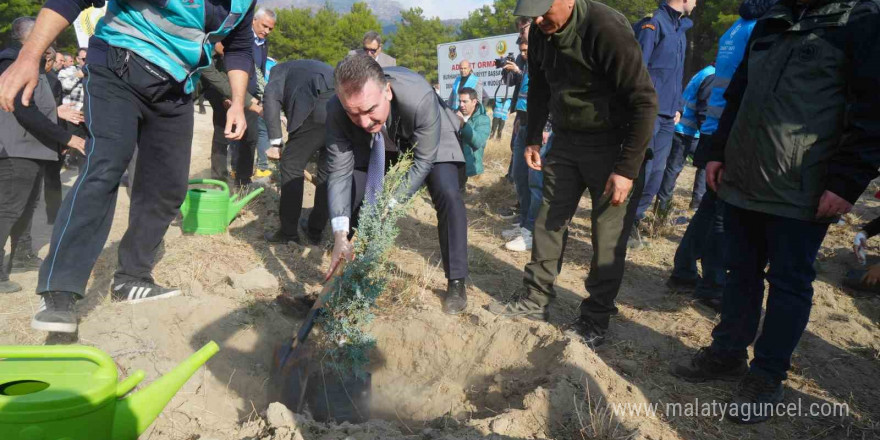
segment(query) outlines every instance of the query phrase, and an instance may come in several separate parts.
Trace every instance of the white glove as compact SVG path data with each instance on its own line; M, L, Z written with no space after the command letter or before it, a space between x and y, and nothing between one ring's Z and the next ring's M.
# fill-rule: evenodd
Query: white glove
M856 235L854 239L853 246L853 250L858 260L861 265L866 265L866 260L867 254L866 249L867 241L867 237L864 231L859 231Z

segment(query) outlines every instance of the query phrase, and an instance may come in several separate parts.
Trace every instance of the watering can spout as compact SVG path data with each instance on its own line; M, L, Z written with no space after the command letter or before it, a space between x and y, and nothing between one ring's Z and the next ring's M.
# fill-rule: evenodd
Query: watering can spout
M230 201L229 209L227 215L227 222L231 223L233 219L237 216L241 209L249 202L264 191L263 187L257 189L249 194L245 196L240 200L237 200L237 196L233 196Z
M146 430L157 417L175 394L197 370L203 366L211 357L219 351L218 345L212 341L191 356L173 370L146 387L120 400L116 406L116 411L113 428L113 439L134 439ZM126 380L118 386L117 397L121 397L133 388L139 380Z

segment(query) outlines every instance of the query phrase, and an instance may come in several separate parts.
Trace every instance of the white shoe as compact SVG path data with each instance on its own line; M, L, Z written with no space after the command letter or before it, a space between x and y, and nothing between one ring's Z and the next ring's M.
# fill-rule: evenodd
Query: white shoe
M502 231L502 238L509 241L521 235L524 228L521 228L517 223L514 228Z
M522 234L511 241L505 244L505 248L509 250L519 252L523 252L530 251L532 248L533 240L532 233L526 229L522 227Z

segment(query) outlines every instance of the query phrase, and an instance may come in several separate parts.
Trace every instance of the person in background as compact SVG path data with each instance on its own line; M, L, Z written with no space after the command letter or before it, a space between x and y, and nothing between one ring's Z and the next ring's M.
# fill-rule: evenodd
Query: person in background
M476 90L478 98L482 96L482 86L479 77L473 73L471 64L469 60L464 60L459 64L460 76L455 79L449 99L449 108L456 112L459 107L459 96L462 89L469 88Z
M384 53L382 47L383 42L381 34L372 30L365 33L362 42L362 46L360 49L352 50L347 55L360 54L365 54L373 58L379 63L381 67L390 67L396 65L396 59Z
M505 244L505 248L510 251L519 252L528 252L532 250L535 224L543 199L543 171L530 168L528 168L528 182L529 200L528 209L525 218L525 222L522 226L520 234L512 238ZM542 159L546 157L552 147L552 134L551 125L548 121L547 125L544 130L540 152L540 156Z
M239 184L250 183L251 173L255 179L264 179L270 177L272 173L268 168L268 159L266 155L269 145L268 134L265 121L262 117L262 102L264 90L268 80L268 73L270 64L268 55L269 47L268 37L274 29L276 22L276 15L272 10L261 7L255 12L253 22L254 44L255 74L251 77L248 92L260 101L261 110L254 120L255 124L249 126L256 132L251 136L246 134L246 139L252 139L254 142L238 143L239 161L249 161L249 165L239 162L239 172L236 178ZM257 156L255 171L254 169L254 152Z
M492 114L492 118L490 138L500 139L506 124L507 117L510 112L510 107L512 103L512 98L506 97L496 97L494 101L494 106Z
M465 164L461 145L458 138L458 119L436 96L432 88L420 74L401 67L381 68L373 58L362 55L349 55L335 68L335 76L337 97L328 104L327 143L329 169L328 194L331 221L335 241L331 261L337 262L340 257L351 258L352 250L349 240L352 226L356 224L361 203L373 203L382 188L386 166L408 150L413 151L413 163L407 175L409 185L404 196L411 197L426 183L437 213L439 242L444 271L448 281L446 294L443 300L443 312L457 315L467 309L466 280L468 271L466 210L459 186L460 173Z
M327 202L327 174L326 129L327 105L335 95L335 85L332 66L315 60L296 60L274 66L264 97L264 116L267 122L271 146L267 153L270 159L280 160L280 177L281 193L279 209L280 228L265 234L265 239L271 243L282 243L295 242L300 244L321 245L323 231L329 218ZM318 171L312 183L316 186L313 208L307 221L301 221L303 194L305 183L304 172L309 160L318 153ZM282 111L287 123L288 139L282 151ZM299 232L300 225L307 235L303 238Z
M623 279L626 256L626 238L633 223L637 201L641 193L644 159L657 111L657 98L630 24L621 13L599 2L588 0L518 0L514 15L535 17L530 33L528 58L530 78L525 158L530 168L544 172L542 203L535 222L532 255L524 270L524 291L506 301L495 301L488 308L492 314L510 317L516 316L545 321L549 318L548 306L555 296L554 285L560 269L569 225L585 191L589 191L592 201L591 222L593 256L585 286L590 296L581 303L579 318L568 327L573 335L593 347L603 344L610 325L610 316L617 312L615 301ZM543 160L540 156L543 133L550 113L553 117L553 146ZM582 48L595 48L587 54Z
M20 92L13 95L11 112L0 112L0 293L11 293L21 290L21 286L8 278L17 256L12 255L8 265L3 263L3 249L8 238L12 240L11 247L14 253L26 248L30 251L30 245L19 245L19 239L30 230L31 220L40 191L43 167L46 162L58 161L61 148L84 149L84 139L73 136L57 125L57 104L44 72L45 64L38 67L37 80L29 97L29 105L23 105ZM32 33L36 20L32 17L18 17L11 24L12 45L0 51L0 75L5 75L23 50L22 45ZM45 59L47 46L40 49L41 59Z
M75 59L75 63L76 67L82 69L85 65L87 54L87 48L83 47L82 47L77 50L77 54Z
M765 408L781 403L793 354L810 320L816 257L830 225L838 222L841 216L848 213L880 169L880 9L876 1L817 0L811 1L781 0L757 21L742 61L725 93L727 103L713 138L706 171L707 184L724 204L725 268L729 274L724 289L720 322L713 328L711 344L672 368L672 373L686 381L740 380L724 417L732 422L753 424L768 420L773 415ZM753 359L748 363L748 347L754 343ZM765 283L769 284L765 312Z
M503 68L507 74L509 81L508 86L513 85L514 87L510 112L515 112L516 114L513 124L510 144L511 156L507 173L505 177L508 181L516 186L513 169L516 159L516 140L520 127L525 124L527 101L527 76L528 62L521 52L513 63L506 63ZM513 220L513 228L502 232L502 236L512 238L519 234L522 222L521 215L519 192L517 192L517 205L499 214L503 220ZM529 30L532 23L531 17L520 17L515 18L515 25L518 30L517 46L520 47L524 44L528 45Z
M727 273L724 267L725 230L724 223L724 204L719 201L714 190L707 188L676 250L673 270L665 285L674 292L691 293L699 301L716 311L720 310ZM744 0L739 9L740 17L719 39L719 49L715 62L715 75L710 86L711 90L706 117L700 125L700 137L694 157L694 165L700 170L705 170L709 147L726 103L724 95L731 78L740 64L748 45L750 35L758 19L762 16L775 4L776 0ZM697 259L702 267L702 277L697 272Z
M65 54L64 57L63 68L75 67L75 60L73 56L69 54Z
M867 269L858 269L849 271L843 281L844 286L860 291L876 293L880 293L880 263L876 263L867 267ZM873 220L863 227L856 235L854 239L853 250L858 262L863 266L867 265L867 241L880 233L880 217Z
M468 178L477 176L483 173L483 155L490 133L491 123L483 105L479 102L476 90L469 88L463 88L459 97L460 106L457 115L461 123L460 135L465 161L465 171L461 175L459 183L462 192L465 192Z
M715 66L712 64L702 69L692 77L683 93L685 107L680 119L675 128L675 134L662 181L657 196L655 211L661 220L665 220L669 212L677 179L685 165L687 157L694 155L700 136L700 127L705 119L708 108L708 102L712 89L712 84L715 74ZM696 209L705 191L705 169L698 169L695 175L693 189L690 204L690 209Z
M636 227L632 228L628 246L633 249L641 249L644 245L639 229L639 224L660 188L663 178L672 144L675 126L679 121L683 107L682 88L687 41L686 33L694 24L688 17L696 6L698 0L665 0L657 10L634 25L634 29L642 50L644 60L658 96L659 110L656 119L645 172L645 187L641 195L636 214Z
M64 68L64 61L65 55L61 52L57 52L55 55L55 61L53 67L53 69L57 72Z

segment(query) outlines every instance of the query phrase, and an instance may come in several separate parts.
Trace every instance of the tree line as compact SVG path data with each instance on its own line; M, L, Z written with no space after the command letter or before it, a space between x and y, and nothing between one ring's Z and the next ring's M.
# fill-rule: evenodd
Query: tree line
M365 2L353 3L348 13L335 12L328 4L317 10L292 8L276 10L277 18L276 30L271 36L270 56L282 62L297 59L315 59L335 65L351 50L361 47L361 37L369 30L381 31L382 25ZM423 9L415 7L402 12L396 24L396 32L387 37L384 47L388 54L398 59L398 63L420 73L433 83L437 80L436 45L461 40L486 37L516 32L512 13L517 0L494 0L493 4L473 10L458 27L445 23L438 18L425 17ZM714 60L718 38L737 19L740 0L714 0L700 2L692 17L696 26L688 33L689 41L685 82L695 72ZM0 39L6 44L10 44L9 33L12 20L18 16L36 15L43 2L38 0L5 0L0 6ZM657 8L657 0L599 0L622 12L633 24ZM75 36L71 26L59 39L57 46L60 50L70 53L76 50Z

